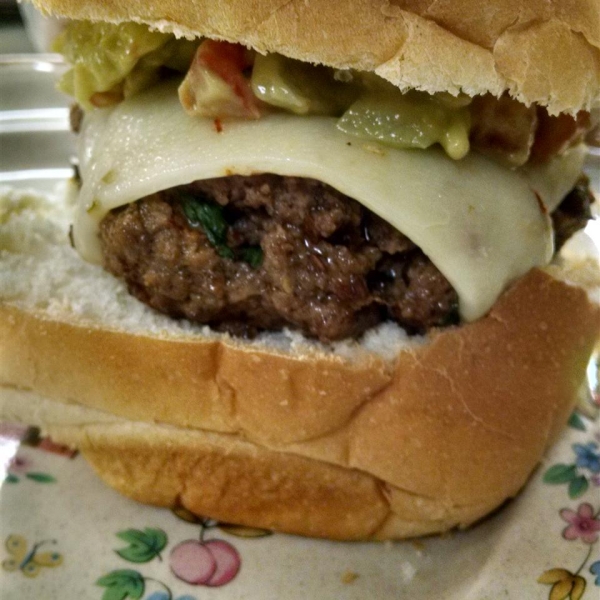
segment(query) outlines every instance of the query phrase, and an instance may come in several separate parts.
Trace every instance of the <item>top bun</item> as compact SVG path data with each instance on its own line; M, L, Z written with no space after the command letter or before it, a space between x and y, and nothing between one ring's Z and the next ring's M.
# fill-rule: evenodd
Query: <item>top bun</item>
M334 67L373 71L402 89L414 88L431 93L440 92L500 95L505 92L527 105L534 103L546 106L550 114L588 110L600 99L600 3L596 0L566 0L559 2L544 0L484 0L477 2L469 0L257 0L250 2L243 0L131 0L124 2L107 0L32 0L44 12L76 19L113 22L132 21L144 23L161 31L188 37L206 37L241 43L262 53L275 52L308 62L325 64Z

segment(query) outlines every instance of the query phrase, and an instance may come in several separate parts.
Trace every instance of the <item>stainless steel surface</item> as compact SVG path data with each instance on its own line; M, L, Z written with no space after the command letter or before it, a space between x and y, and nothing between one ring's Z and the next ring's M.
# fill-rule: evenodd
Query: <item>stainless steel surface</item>
M32 54L28 55L0 55L0 184L8 184L18 187L46 190L53 188L57 182L69 177L72 172L70 164L74 151L74 137L69 128L69 99L55 89L56 80L66 68L59 56L50 54Z

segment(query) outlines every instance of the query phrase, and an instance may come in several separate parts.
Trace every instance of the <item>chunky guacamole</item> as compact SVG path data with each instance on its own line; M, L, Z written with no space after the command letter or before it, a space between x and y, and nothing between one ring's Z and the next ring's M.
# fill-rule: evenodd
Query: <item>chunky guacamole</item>
M161 77L163 69L185 73L189 67L197 42L178 40L173 36L149 30L147 26L135 23L113 24L76 21L69 24L54 42L53 50L62 54L72 67L59 82L59 89L72 96L86 109L114 104L156 83Z
M112 105L155 84L165 77L178 74L183 80L179 95L185 110L193 116L258 118L271 110L284 110L299 115L324 115L338 117L337 127L347 134L399 148L426 148L438 142L453 159L463 158L469 150L470 115L467 98L453 98L446 94L435 95L414 91L404 93L375 75L308 64L275 54L262 55L243 50L244 61L232 60L232 45L220 42L176 39L173 35L153 31L138 23L112 24L82 22L72 22L56 40L54 47L72 66L59 83L60 89L73 96L84 109L100 108ZM219 56L219 45L224 52Z

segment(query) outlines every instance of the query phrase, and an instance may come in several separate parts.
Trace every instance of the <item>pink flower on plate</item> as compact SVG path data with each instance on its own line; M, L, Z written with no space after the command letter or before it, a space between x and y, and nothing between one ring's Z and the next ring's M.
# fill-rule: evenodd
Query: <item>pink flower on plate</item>
M568 540L574 540L580 538L586 543L591 544L598 540L600 529L600 520L594 516L593 507L588 503L583 503L578 506L577 512L569 509L561 509L560 514L561 518L569 524L562 532L563 537Z

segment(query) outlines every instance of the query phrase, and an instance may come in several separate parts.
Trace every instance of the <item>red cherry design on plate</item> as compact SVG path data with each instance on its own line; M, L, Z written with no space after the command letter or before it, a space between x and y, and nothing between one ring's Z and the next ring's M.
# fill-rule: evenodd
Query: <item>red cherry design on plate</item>
M183 541L172 549L170 556L170 566L173 573L182 580L193 585L204 585L212 587L222 586L231 581L237 574L241 565L241 559L236 549L229 543L223 540L213 539L208 541L189 540Z
M241 565L241 559L236 549L229 543L223 540L217 539L213 539L205 542L205 547L210 551L216 562L216 569L205 585L213 587L221 586L231 581L237 574Z
M212 576L215 572L217 567L216 561L212 554L206 547L204 543L196 540L186 540L174 547L170 555L170 565L171 569L176 576L185 582L196 585L205 584Z

